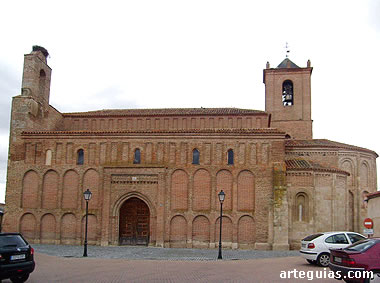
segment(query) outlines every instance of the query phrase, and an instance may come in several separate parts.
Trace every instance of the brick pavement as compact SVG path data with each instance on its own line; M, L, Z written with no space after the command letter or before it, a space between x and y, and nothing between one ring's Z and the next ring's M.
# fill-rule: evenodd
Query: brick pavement
M323 272L323 268L307 264L301 257L291 257L269 258L249 260L196 261L141 260L114 259L96 258L69 258L46 255L47 254L36 253L35 257L37 265L36 270L32 273L28 282L32 283L51 282L68 282L73 283L80 282L92 282L96 283L105 282L119 283L130 282L220 282L329 282L338 282L333 279L316 279L312 281L306 279L281 279L280 276L281 271L294 269L306 271ZM8 280L3 280L4 283L11 282Z

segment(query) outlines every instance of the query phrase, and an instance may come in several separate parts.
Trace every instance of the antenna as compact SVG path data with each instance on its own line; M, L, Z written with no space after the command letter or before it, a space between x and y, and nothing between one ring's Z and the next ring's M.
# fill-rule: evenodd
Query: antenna
M286 52L286 58L290 57L289 56L290 50L288 44L288 43L287 41L285 46Z

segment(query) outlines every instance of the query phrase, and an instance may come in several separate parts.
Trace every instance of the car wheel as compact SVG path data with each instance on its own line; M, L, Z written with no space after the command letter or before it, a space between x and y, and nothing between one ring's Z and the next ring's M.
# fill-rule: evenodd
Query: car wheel
M368 283L380 282L380 271L373 271L373 278L368 279L370 278L365 279L365 281L363 282Z
M316 261L314 260L307 259L307 262L310 264L316 264Z
M22 283L26 281L29 277L29 274L25 274L23 275L15 276L10 278L10 280L14 283Z
M327 253L323 253L319 255L317 259L317 264L320 266L327 267L329 265L330 259L330 255Z

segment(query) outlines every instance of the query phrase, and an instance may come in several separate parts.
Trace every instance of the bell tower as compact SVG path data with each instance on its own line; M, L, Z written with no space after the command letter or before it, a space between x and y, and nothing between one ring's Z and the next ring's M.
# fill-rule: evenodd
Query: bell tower
M47 64L47 58L49 54L47 50L40 46L33 46L33 50L30 54L26 54L24 58L24 66L22 84L22 96L26 96L31 97L39 104L42 109L46 109L49 104L50 87L51 75L51 68Z
M276 68L270 68L269 61L264 70L265 98L265 111L271 114L271 127L277 128L284 131L293 139L312 139L311 101L311 78L312 68L309 59L306 68L302 68L293 63L289 58L285 58Z

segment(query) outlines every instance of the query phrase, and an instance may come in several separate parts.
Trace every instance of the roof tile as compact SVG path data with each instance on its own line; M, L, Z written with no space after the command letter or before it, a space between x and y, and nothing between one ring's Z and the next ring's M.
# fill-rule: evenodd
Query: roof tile
M238 115L267 114L265 111L235 108L164 108L162 109L109 109L84 112L63 113L64 118L65 117L102 116L162 116L185 115Z
M314 171L329 172L350 175L349 173L345 171L338 168L324 166L317 163L316 162L303 159L287 159L289 160L285 160L285 162L287 170L292 171Z
M374 154L378 157L377 153L371 150L364 148L347 144L337 142L324 139L301 140L300 140L288 139L287 139L284 145L288 148L311 148L315 147L324 148L329 148L344 149L362 151Z

